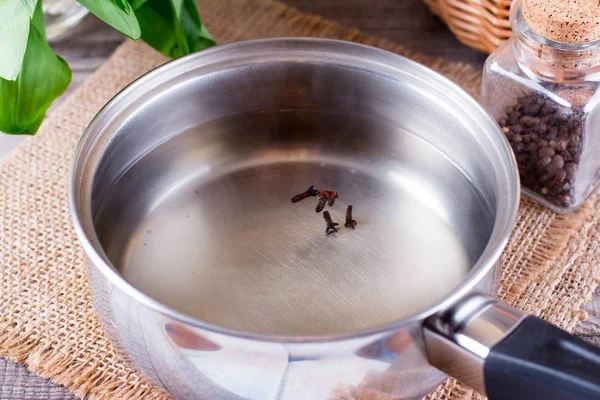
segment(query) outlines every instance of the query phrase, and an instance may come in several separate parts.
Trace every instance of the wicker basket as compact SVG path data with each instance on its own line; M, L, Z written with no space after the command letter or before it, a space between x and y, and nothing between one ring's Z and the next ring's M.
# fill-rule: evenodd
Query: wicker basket
M509 20L509 12L511 0L424 0L431 10L443 20L462 43L482 52L490 53L506 40L512 36Z

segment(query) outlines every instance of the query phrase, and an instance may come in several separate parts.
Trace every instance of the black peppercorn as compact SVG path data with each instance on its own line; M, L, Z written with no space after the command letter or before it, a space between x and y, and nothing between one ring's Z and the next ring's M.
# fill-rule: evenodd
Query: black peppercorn
M506 114L499 122L515 153L523 186L541 195L550 202L562 207L569 207L574 199L574 186L582 152L583 110L576 108L563 106L537 93L520 95L515 104L506 108Z

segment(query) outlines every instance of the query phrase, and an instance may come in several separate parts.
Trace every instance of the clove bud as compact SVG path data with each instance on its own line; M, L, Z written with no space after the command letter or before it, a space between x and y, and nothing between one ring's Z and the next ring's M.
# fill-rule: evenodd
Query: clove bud
M291 199L292 203L295 203L305 199L309 197L314 197L319 195L320 193L318 190L314 189L314 185L312 185L304 192L296 195Z
M332 221L330 214L328 211L323 211L323 216L327 224L325 232L328 235L332 233L338 232L338 228L337 227L339 224Z
M346 213L345 227L350 228L354 230L355 227L357 223L356 221L352 219L352 213L353 207L352 205L348 205Z
M320 191L319 192L319 201L315 210L318 213L322 211L325 206L325 204L329 204L330 207L334 205L335 201L338 197L338 192L336 191L322 190Z

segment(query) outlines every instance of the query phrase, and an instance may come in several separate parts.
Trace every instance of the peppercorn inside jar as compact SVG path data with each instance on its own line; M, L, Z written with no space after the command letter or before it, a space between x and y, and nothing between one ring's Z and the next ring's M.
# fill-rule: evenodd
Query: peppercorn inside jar
M582 35L575 35L576 26L564 33L540 25L545 20L535 13L555 13L560 16L560 8L564 0L548 0L548 9L531 9L539 4L539 0L529 0L525 3L518 1L513 4L511 15L514 36L489 57L485 65L482 92L482 103L497 120L514 150L520 174L523 192L543 204L558 212L570 212L581 206L600 183L600 113L598 89L600 85L600 40L591 37L600 33L592 31ZM573 43L558 42L572 36L582 42ZM548 31L555 35L550 38L540 35ZM534 16L525 19L524 9Z

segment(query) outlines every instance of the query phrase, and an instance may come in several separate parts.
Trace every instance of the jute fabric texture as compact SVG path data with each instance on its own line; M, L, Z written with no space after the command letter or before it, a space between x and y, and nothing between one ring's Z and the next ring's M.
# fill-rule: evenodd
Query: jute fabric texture
M168 399L168 395L124 364L104 336L91 303L86 277L84 253L79 245L73 229L67 203L67 180L74 148L85 127L105 102L135 78L168 60L142 43L128 41L85 83L46 119L37 135L28 139L0 165L0 354L25 365L32 371L66 386L77 395L91 398ZM582 209L571 215L557 215L523 198L517 224L504 255L499 297L518 308L542 317L569 331L584 315L580 306L590 298L597 285L600 250L600 196L594 196ZM201 0L202 18L219 43L256 38L283 36L313 36L349 40L382 48L416 60L445 75L476 97L479 90L481 74L469 66L417 54L389 41L363 34L357 30L345 28L316 16L303 14L281 3L270 0ZM347 397L353 399L391 399L385 380L368 381L348 391ZM450 379L427 399L473 399L480 395Z

